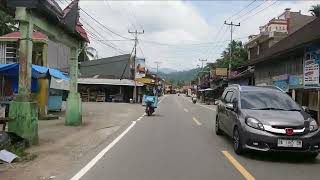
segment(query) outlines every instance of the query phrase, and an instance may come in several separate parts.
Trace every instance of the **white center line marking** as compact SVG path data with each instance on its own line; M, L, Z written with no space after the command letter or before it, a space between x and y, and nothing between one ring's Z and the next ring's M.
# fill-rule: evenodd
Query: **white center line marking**
M185 108L184 109L185 112L189 112L189 110Z
M198 121L195 117L193 117L193 121L199 126L203 125L202 124L202 123Z

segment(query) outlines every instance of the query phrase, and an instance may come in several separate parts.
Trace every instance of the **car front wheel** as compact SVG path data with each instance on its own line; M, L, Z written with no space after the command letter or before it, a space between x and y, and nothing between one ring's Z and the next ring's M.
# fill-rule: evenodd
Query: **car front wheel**
M219 118L218 114L216 117L215 126L215 131L216 135L222 135L222 130L220 128L220 124L218 116Z
M241 137L239 133L239 131L237 127L235 127L233 133L233 144L234 152L239 155L243 153L243 150Z

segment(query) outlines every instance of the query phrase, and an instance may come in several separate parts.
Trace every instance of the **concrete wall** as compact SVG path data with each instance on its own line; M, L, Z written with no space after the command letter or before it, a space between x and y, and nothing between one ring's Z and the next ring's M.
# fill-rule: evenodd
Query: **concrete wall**
M285 74L294 75L302 75L303 73L303 56L302 54L298 56L288 56L280 58L275 59L271 61L266 62L257 64L255 66L255 70L254 74L255 78L255 84L258 85L264 83L269 84L267 85L272 85L272 77L281 75Z
M290 13L289 26L289 34L290 34L294 32L302 27L315 19L317 17L312 16L302 15L300 13L296 12L292 12Z
M70 52L70 48L60 43L59 43L49 40L48 45L48 66L52 68L56 68L65 71L69 69Z

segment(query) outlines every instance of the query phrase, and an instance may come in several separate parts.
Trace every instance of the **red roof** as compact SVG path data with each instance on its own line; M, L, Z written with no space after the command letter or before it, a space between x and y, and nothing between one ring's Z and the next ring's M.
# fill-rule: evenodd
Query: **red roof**
M76 26L76 30L85 41L86 39L86 42L90 42L85 29L84 30L83 26L79 21L79 19Z
M79 21L79 14L77 18L77 23L75 29L75 30L86 42L90 42L85 29L84 29L82 24ZM66 16L75 5L78 6L78 4L79 0L75 0L71 2L63 11L64 17Z
M47 36L44 34L40 32L33 32L32 35L32 39L43 40L47 41L48 40L48 36ZM17 32L13 32L6 34L2 36L0 36L0 38L9 38L16 39L20 39L21 35L19 31Z

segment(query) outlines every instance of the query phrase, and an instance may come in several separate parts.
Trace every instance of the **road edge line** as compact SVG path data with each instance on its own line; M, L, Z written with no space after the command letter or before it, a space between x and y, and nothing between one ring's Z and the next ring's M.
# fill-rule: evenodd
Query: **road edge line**
M227 151L221 151L224 155L235 168L242 174L245 179L250 180L255 180L255 179L241 164Z
M88 163L77 173L69 180L78 180L88 172L103 156L118 142L135 126L136 122L137 121L132 121L131 125L124 131L115 139L109 144L101 151Z

